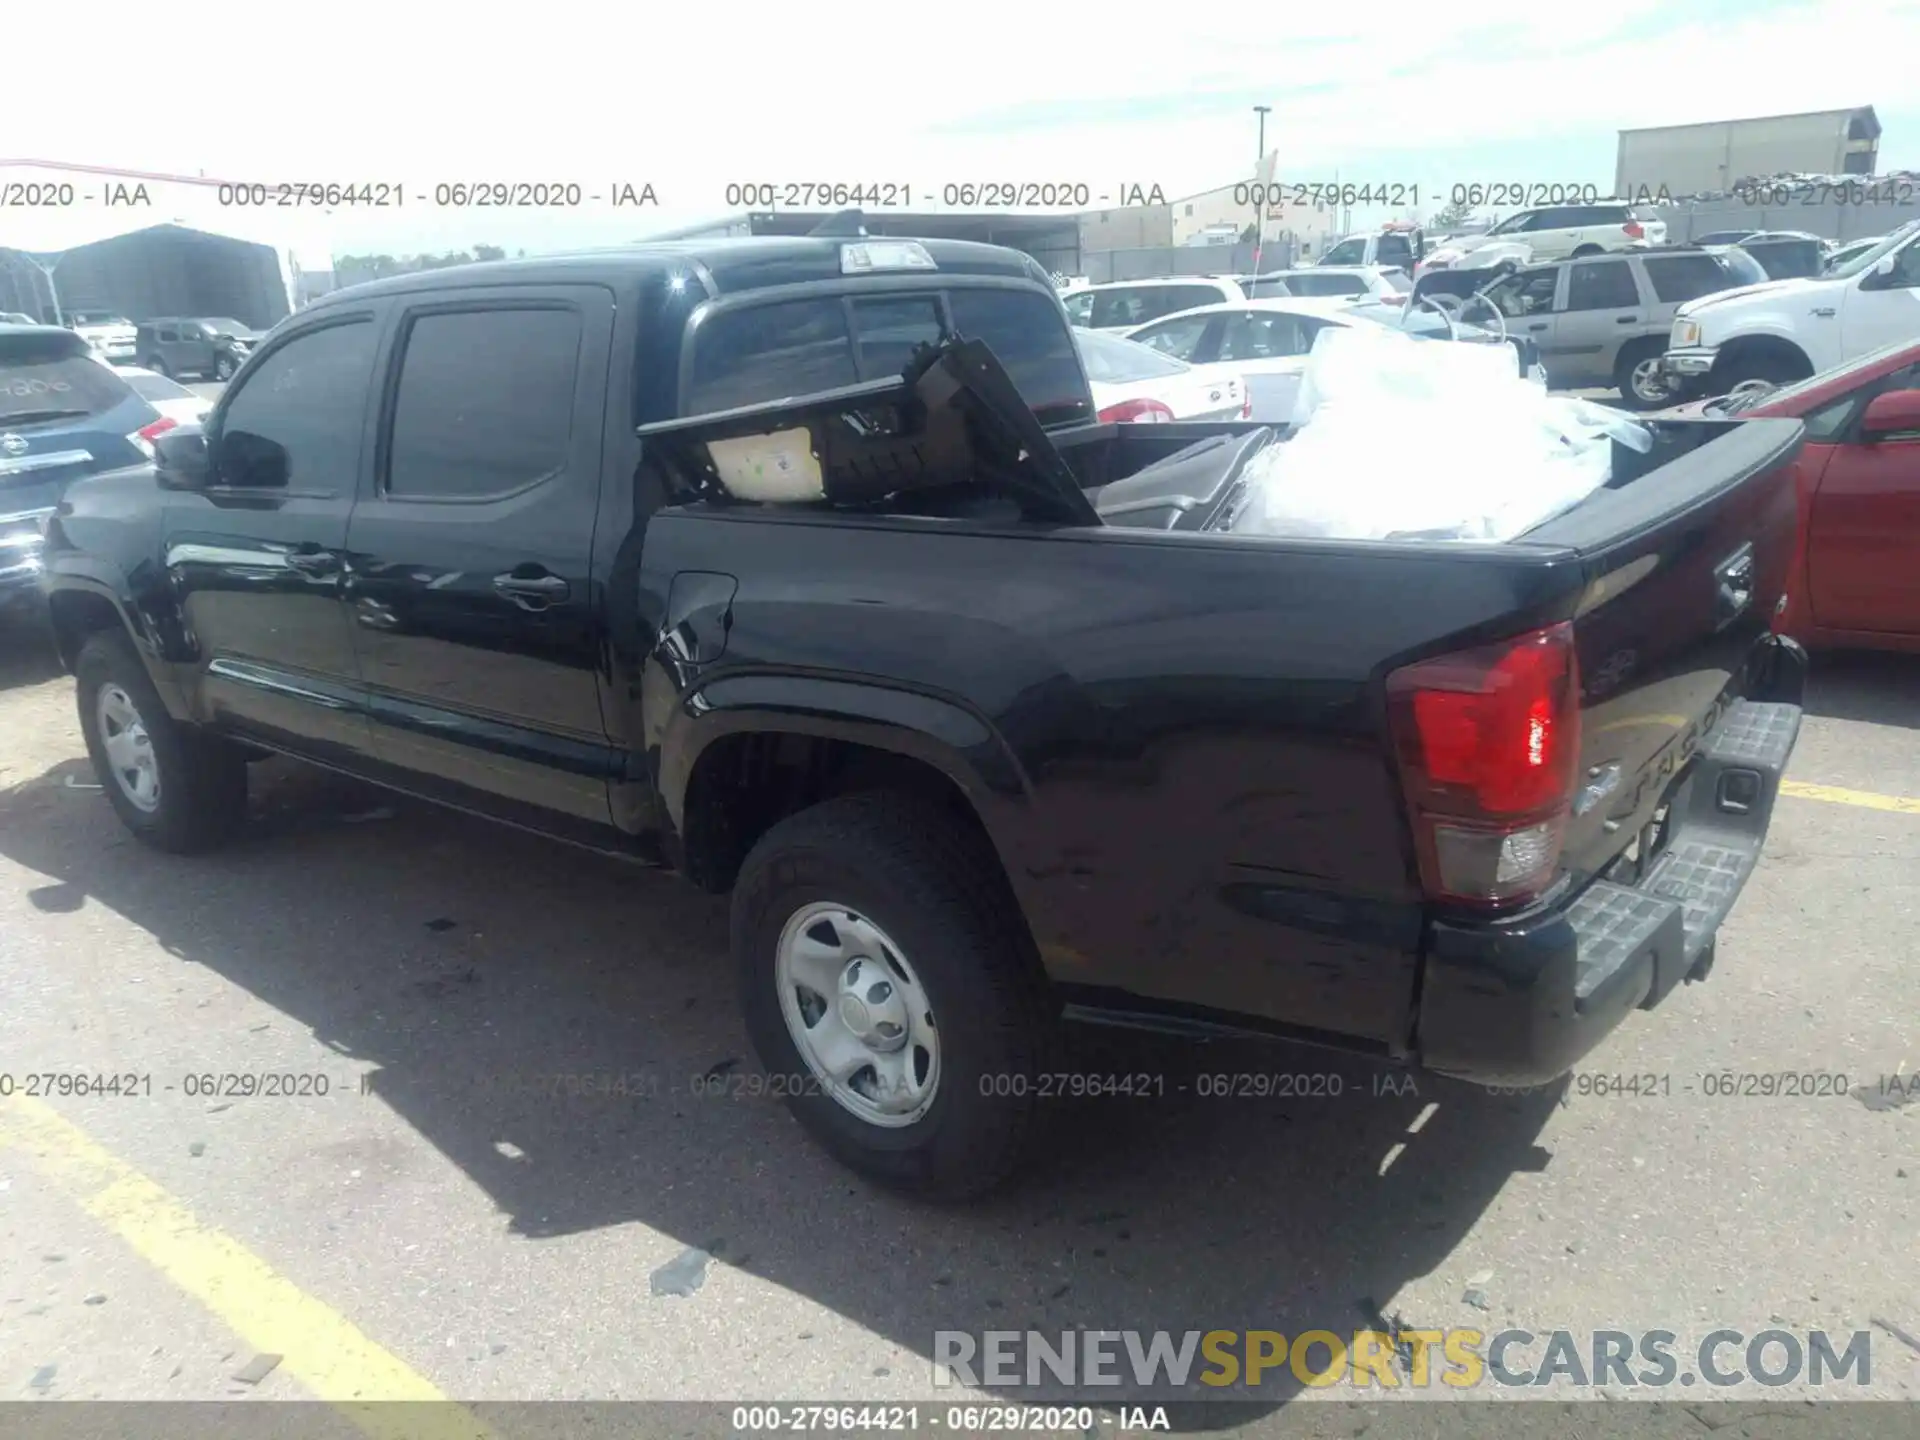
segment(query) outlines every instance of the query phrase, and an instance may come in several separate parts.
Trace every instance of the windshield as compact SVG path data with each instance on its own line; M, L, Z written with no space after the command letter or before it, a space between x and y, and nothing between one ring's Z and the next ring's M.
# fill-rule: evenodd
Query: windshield
M1730 246L1709 251L1725 268L1736 283L1740 286L1765 283L1769 278L1765 269L1747 252L1737 247Z
M1074 337L1090 380L1097 383L1118 384L1179 375L1191 368L1181 361L1138 342L1098 332L1076 332Z
M1869 270L1883 257L1894 252L1920 232L1920 220L1908 222L1869 250L1826 273L1828 278L1847 279Z
M1531 212L1522 212L1507 218L1494 226L1486 233L1490 235L1503 235L1523 232L1531 216Z
M1359 264L1365 260L1366 237L1355 237L1342 241L1324 254L1320 263L1326 265Z
M102 327L107 326L131 326L131 322L121 316L108 312L81 311L83 312L69 312L68 321L70 326Z

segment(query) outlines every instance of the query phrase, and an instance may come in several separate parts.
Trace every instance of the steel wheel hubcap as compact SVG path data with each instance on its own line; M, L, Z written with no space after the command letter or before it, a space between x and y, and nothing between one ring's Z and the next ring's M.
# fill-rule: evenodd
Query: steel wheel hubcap
M776 954L776 977L782 1013L798 1053L823 1090L845 1109L869 1123L892 1129L910 1124L922 1116L934 1099L940 1076L940 1044L928 996L900 948L870 919L832 902L815 902L798 909L782 929Z
M160 800L160 780L158 764L146 726L131 698L121 686L110 684L103 686L96 697L96 715L102 746L112 779L125 798L144 813L156 810Z

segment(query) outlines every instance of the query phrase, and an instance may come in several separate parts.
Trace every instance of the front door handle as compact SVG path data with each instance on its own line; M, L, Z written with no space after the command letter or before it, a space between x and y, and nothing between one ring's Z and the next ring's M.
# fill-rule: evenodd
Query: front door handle
M1639 317L1635 316L1616 317L1616 324L1623 325L1629 325L1641 323Z
M1816 317L1825 318L1832 318L1836 313L1835 307L1819 307L1812 310L1811 314Z
M510 598L523 609L537 610L566 599L570 594L570 585L564 578L548 573L533 575L510 572L494 577L493 586L496 591Z
M1544 331L1549 328L1550 322L1535 322L1529 324L1527 328L1531 331L1535 332Z

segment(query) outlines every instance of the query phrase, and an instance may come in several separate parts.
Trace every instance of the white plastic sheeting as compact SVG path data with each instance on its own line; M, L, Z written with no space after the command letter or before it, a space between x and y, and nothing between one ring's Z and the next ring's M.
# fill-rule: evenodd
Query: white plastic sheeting
M1258 455L1248 467L1249 497L1232 526L1236 533L1377 540L1415 538L1491 542L1511 540L1576 504L1610 478L1614 439L1644 453L1652 448L1651 431L1623 414L1585 401L1548 395L1538 383L1520 378L1511 345L1423 342L1383 327L1327 328L1316 339L1296 403L1294 435Z

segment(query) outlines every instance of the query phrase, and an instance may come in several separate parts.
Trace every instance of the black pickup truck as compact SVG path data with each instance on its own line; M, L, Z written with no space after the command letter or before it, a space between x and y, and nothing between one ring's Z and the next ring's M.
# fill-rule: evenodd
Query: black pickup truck
M1250 457L1287 437L1255 423L1099 425L1065 314L1043 269L1014 251L963 243L799 238L668 244L403 276L333 294L281 323L248 359L204 427L160 436L156 461L77 482L47 525L44 584L93 762L122 821L158 847L190 851L232 836L246 817L248 759L279 752L554 836L668 865L732 900L732 943L750 1035L805 1126L850 1165L889 1183L951 1197L995 1184L1033 1144L1064 1020L1306 1040L1489 1083L1542 1083L1712 961L1715 932L1755 863L1799 722L1805 655L1769 633L1793 542L1798 421L1662 421L1650 455L1620 449L1610 485L1517 542L1276 540L1229 532Z

